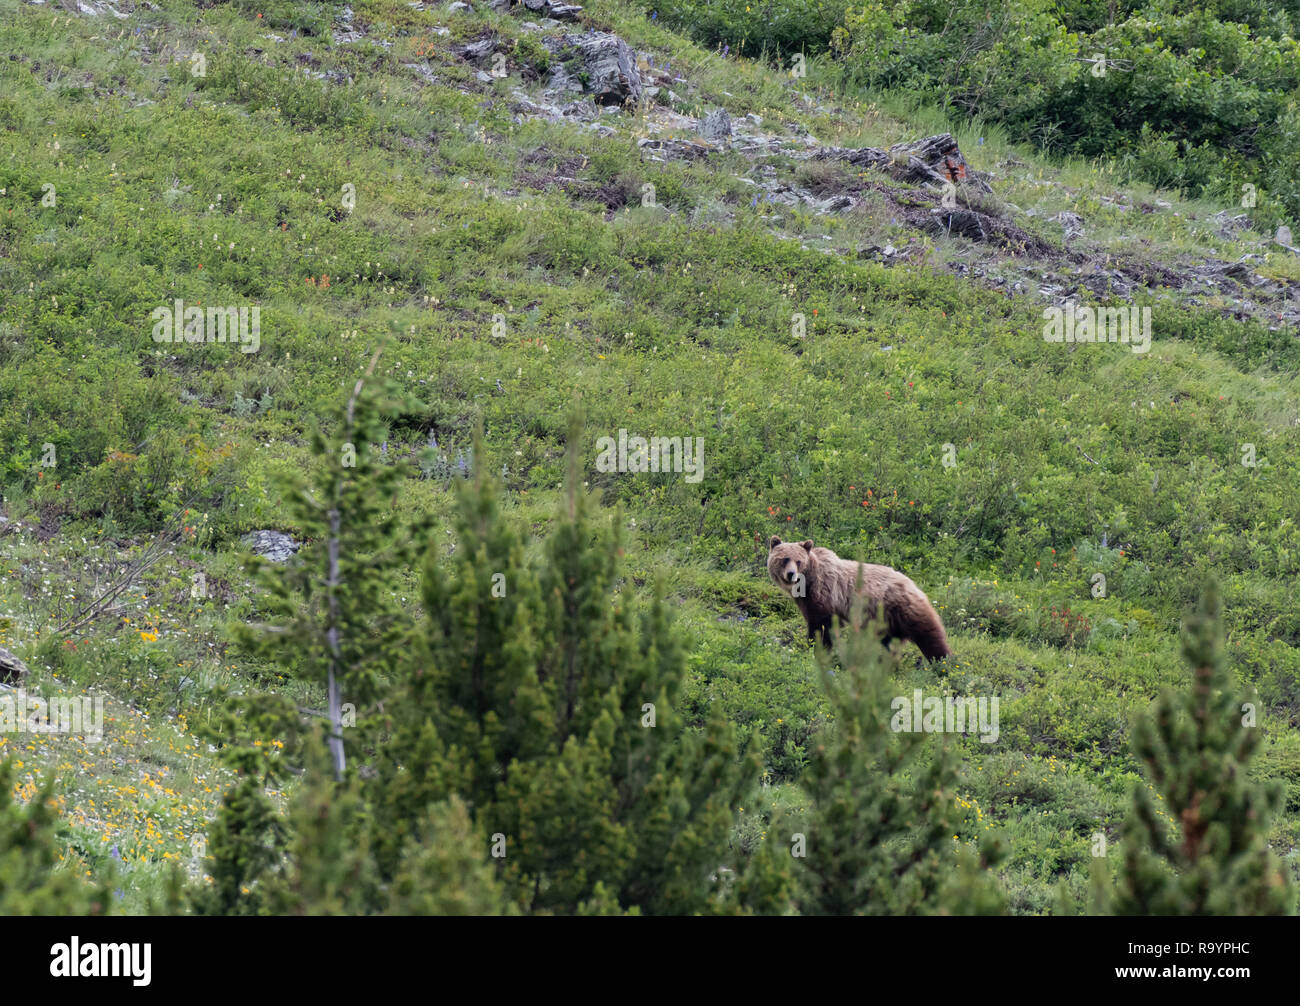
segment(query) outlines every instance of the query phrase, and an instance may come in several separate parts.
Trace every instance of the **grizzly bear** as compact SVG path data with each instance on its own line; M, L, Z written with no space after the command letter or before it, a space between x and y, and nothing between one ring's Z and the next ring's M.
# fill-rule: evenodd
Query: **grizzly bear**
M826 648L831 649L830 629L833 616L848 624L856 584L861 570L860 594L863 599L863 618L869 618L883 607L884 645L896 638L913 641L928 660L935 661L952 654L942 622L926 596L909 577L890 567L843 559L830 549L815 546L812 540L797 543L784 543L774 535L770 541L768 569L774 581L793 598L806 619L809 640L819 633Z

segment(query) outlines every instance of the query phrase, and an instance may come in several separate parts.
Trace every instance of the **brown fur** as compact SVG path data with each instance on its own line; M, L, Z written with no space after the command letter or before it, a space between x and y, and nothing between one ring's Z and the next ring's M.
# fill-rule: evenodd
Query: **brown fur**
M863 599L863 617L868 618L882 608L885 626L883 641L886 645L895 638L913 641L930 661L938 660L952 653L941 620L926 596L909 577L890 567L843 559L827 548L815 547L812 540L796 543L784 543L772 536L767 568L774 581L793 597L806 620L810 640L819 633L826 648L831 646L830 629L834 617L847 624L850 618L855 585L861 569L861 586L858 591ZM799 574L803 576L803 597L794 596L794 588Z

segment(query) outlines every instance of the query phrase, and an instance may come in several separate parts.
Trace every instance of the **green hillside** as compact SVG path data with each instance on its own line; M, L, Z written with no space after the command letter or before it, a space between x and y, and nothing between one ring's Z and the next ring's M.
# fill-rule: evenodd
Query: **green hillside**
M1224 654L1233 683L1258 702L1258 740L1248 779L1283 790L1268 846L1300 878L1300 254L1276 228L1300 225L1292 151L1276 136L1229 144L1229 115L1191 137L1093 121L1067 142L1047 142L1025 123L1040 113L1068 121L1121 98L1063 77L1034 104L934 76L945 54L872 68L868 53L910 16L917 44L944 36L918 2L858 24L835 3L801 35L763 5L707 4L592 1L572 15L543 3L450 5L397 0L0 3L0 361L0 644L28 666L27 691L105 698L105 740L0 732L19 805L53 781L59 871L117 883L113 912L156 911L176 862L202 887L204 832L235 777L207 733L235 693L273 693L306 710L328 703L301 652L267 653L235 630L274 611L245 565L250 532L278 530L317 550L284 480L314 468L313 430L331 439L357 380L390 381L406 396L368 442L379 467L410 464L382 509L402 521L429 522L420 543L448 568L464 557L456 487L483 474L531 563L551 562L571 446L593 524L621 529L618 597L664 592L687 672L673 706L688 733L720 715L758 754L757 782L740 797L719 866L756 856L773 825L809 814L810 766L834 708L799 614L765 571L771 535L903 570L930 596L956 654L937 667L894 643L895 694L998 695L1000 737L952 736L958 849L998 834L1007 852L994 871L1012 914L1089 911L1090 877L1120 869L1117 855L1094 864L1098 834L1118 843L1135 785L1159 792L1130 746L1132 726L1164 687L1189 688L1179 626L1212 575L1223 597ZM1297 121L1291 24L1242 18L1242 52L1275 68L1248 107ZM703 477L601 471L597 440L627 436L699 438ZM1150 309L1150 345L1047 341L1047 310L1067 306ZM159 310L257 308L256 342L158 341ZM1109 32L1140 48L1131 19L1111 27L1095 2L1064 45L1072 58ZM892 147L946 134L955 141L953 184L935 182L934 163ZM636 80L594 76L585 45L624 42ZM421 624L421 564L396 570L391 601ZM277 808L307 783L268 781ZM1218 8L1197 14L1218 32L1237 21ZM1162 176L1151 167L1170 156L1187 164Z

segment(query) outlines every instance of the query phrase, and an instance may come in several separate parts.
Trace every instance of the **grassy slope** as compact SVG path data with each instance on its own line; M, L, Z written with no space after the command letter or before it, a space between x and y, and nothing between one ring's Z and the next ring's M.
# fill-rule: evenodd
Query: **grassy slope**
M0 538L0 643L31 659L37 688L96 687L155 715L132 753L104 773L131 787L173 713L201 715L212 689L231 682L302 688L225 651L220 625L253 609L237 561L240 532L278 524L275 472L304 463L306 429L336 404L395 321L381 365L425 403L393 425L392 445L413 453L432 429L453 458L481 414L493 471L506 467L507 510L541 532L555 509L566 408L581 397L591 437L617 432L705 437L706 480L589 474L589 489L623 510L633 579L667 578L692 646L691 705L721 704L736 721L765 731L770 784L739 825L747 842L761 832L764 801L797 802L802 755L823 711L798 615L764 579L762 541L775 532L906 569L940 606L959 655L948 679L955 692L1001 695L1001 742L963 741L968 829L1006 826L1014 855L1006 876L1018 911L1046 910L1058 877L1082 892L1094 831L1114 832L1136 774L1125 741L1128 721L1162 685L1185 682L1176 623L1203 570L1224 577L1234 668L1261 691L1267 740L1258 768L1290 786L1277 846L1292 856L1300 828L1297 564L1297 353L1292 335L1157 304L1152 353L1044 344L1039 304L986 290L924 265L891 268L856 260L856 246L913 243L934 263L970 253L967 245L909 235L871 201L834 218L750 205L753 164L736 152L695 163L643 164L634 141L651 127L636 113L602 115L612 134L515 118L510 91L537 92L528 42L509 57L510 79L483 85L450 48L494 28L510 53L521 19L414 10L397 0L356 0L355 19L371 40L332 47L325 29L340 5L231 3L204 10L173 0L119 23L0 1L0 114L0 426L5 512L28 529ZM934 121L902 121L867 103L816 98L818 74L803 82L703 52L615 3L594 3L588 12L672 69L683 112L724 104L736 120L753 111L773 133L876 147L934 130ZM955 132L974 168L994 172L998 197L1045 217L1067 208L1085 214L1097 246L1170 263L1213 246L1224 259L1251 249L1209 237L1212 207L1173 200L1169 212L1123 214L1102 199L1148 200L1096 165L1049 165L976 125ZM83 597L193 491L199 508L174 558L74 646L41 644L75 595ZM74 843L91 869L113 843L135 855L126 908L138 905L164 855L188 857L193 820L150 846L78 818L101 770L80 766L55 744L32 751L31 769L64 777ZM262 352L154 345L148 312L177 296L191 303L262 305ZM445 480L416 481L397 505L448 513ZM188 598L191 570L203 568L218 596L203 604ZM943 686L906 658L899 690ZM43 443L58 445L59 468L35 478ZM225 464L239 476L219 493L208 479ZM356 211L338 213L342 185L356 186ZM1252 470L1238 464L1246 442L1268 463ZM191 50L207 54L207 77L187 73ZM644 181L655 183L658 209L636 205ZM325 83L302 72L351 74L351 87ZM792 313L808 315L808 338L790 337ZM1279 258L1260 269L1294 279L1294 265ZM1089 596L1093 573L1106 573L1108 597ZM634 205L611 213L609 193L622 191ZM56 185L57 206L40 206L43 183ZM493 315L506 315L508 337L492 338ZM169 767L200 776L187 752ZM956 468L940 464L946 443L957 447ZM799 178L799 166L776 157L776 170ZM425 64L435 84L402 63ZM187 62L160 58L165 43Z

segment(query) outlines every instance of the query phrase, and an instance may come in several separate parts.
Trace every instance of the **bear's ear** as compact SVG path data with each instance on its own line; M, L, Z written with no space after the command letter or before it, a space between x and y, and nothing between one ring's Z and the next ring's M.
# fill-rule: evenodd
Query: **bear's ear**
M801 543L801 547L806 550L811 551L814 546L814 541L810 539Z
M782 543L781 539L777 536L773 535L770 540L769 544L769 548L771 549L776 547Z

